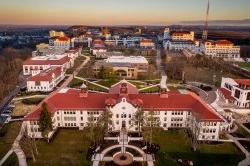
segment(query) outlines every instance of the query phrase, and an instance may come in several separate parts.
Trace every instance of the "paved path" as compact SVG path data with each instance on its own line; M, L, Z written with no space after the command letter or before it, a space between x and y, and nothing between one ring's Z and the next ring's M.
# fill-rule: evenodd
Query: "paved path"
M80 79L81 80L92 84L100 87L104 89L108 90L111 89L107 87L94 82L89 81L86 79L81 77L75 76L74 78Z
M13 152L13 149L10 149L6 154L0 161L0 166L3 165L3 164Z
M12 147L13 150L16 154L18 158L19 164L19 166L27 166L26 158L25 154L21 148L19 144L20 141L24 133L25 127L25 125L23 121L21 128L21 129L17 137L14 142L13 146Z
M82 68L89 62L90 58L90 57L84 55L80 55L80 56L84 56L86 58L82 64L78 66L74 72L72 73L74 74L72 74L64 81L62 85L58 88L59 90L67 87L69 83L73 80L74 76L78 75L78 74L81 69Z
M25 99L34 98L44 98L48 96L49 95L31 95L29 96L16 97L11 101L17 101Z
M20 131L13 144L12 147L7 153L1 160L0 162L0 166L2 165L13 152L15 152L17 156L19 164L19 166L27 166L26 158L25 154L21 148L19 144L20 141L24 133L25 128L25 124L23 122L20 130Z

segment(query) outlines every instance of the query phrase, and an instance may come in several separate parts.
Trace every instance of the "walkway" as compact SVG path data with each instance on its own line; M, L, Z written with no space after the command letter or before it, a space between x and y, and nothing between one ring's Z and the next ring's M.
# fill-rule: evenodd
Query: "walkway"
M58 88L59 90L67 87L69 83L73 80L74 76L78 75L78 74L82 67L83 68L89 61L90 59L91 58L82 54L79 56L84 56L86 58L82 64L78 66L74 72L72 73L74 74L72 74L64 81L62 85Z
M100 153L96 154L92 156L93 166L98 166L100 161L113 161L113 157L105 157L106 154L110 151L116 148L121 148L121 152L126 152L126 148L130 148L135 150L141 154L141 157L133 157L133 160L136 161L147 161L148 166L154 166L154 160L152 155L150 154L146 154L142 149L138 147L133 145L129 145L128 143L130 139L129 138L126 130L122 130L121 129L119 139L118 139L119 144L111 146L105 149ZM141 139L141 138L142 137L138 138Z
M27 166L26 158L25 154L21 148L19 144L20 141L23 136L25 128L25 123L22 123L21 129L17 137L14 142L14 143L12 147L13 150L16 154L18 158L19 164L19 166Z
M73 78L76 78L83 81L87 82L100 87L104 89L109 90L109 88L107 87L94 82L88 81L87 79L80 77L76 76Z
M25 99L36 98L44 98L48 96L49 95L31 95L29 96L16 97L11 101L17 101Z
M27 166L26 158L25 154L21 148L19 144L20 141L23 135L25 129L25 125L23 122L20 130L20 131L13 144L12 147L0 161L0 166L4 163L13 152L15 152L17 156L19 164L19 166Z

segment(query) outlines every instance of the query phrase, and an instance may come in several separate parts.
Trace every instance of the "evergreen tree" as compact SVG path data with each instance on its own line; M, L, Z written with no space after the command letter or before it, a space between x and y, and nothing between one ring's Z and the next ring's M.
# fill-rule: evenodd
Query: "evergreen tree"
M43 103L41 108L41 112L39 122L39 128L42 133L43 137L47 138L49 142L48 135L51 130L52 131L53 128L52 127L51 113L48 110L47 104L45 103Z

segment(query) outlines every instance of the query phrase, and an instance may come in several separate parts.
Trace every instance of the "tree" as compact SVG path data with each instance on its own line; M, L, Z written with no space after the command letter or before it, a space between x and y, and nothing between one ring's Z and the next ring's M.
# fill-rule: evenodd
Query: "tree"
M112 126L112 112L109 110L105 111L104 111L99 118L98 123L98 127L99 125L102 129L103 133L109 132L110 130L110 126Z
M159 118L155 116L157 114L153 111L149 111L146 115L144 119L145 119L145 124L144 122L143 129L144 135L147 141L148 139L150 144L151 145L153 141L153 132L154 130L159 128L160 126L160 122Z
M48 107L46 103L43 103L41 108L41 112L39 122L39 128L42 133L42 136L46 138L49 143L49 139L48 135L50 131L51 132L53 128L52 127L51 113L48 111Z
M31 155L34 163L35 161L36 163L36 155L38 155L38 152L36 144L34 137L30 137L28 134L27 129L27 125L24 129L23 136L21 140L24 149L28 149L27 150Z
M132 120L132 126L133 124L132 128L135 124L138 128L139 136L141 135L142 128L144 121L144 116L145 118L144 113L144 111L140 108L139 108L134 115L131 120Z
M95 142L94 133L96 123L95 122L94 116L91 114L92 115L88 116L87 128L89 132L86 133L88 138L89 138L89 139L93 144Z

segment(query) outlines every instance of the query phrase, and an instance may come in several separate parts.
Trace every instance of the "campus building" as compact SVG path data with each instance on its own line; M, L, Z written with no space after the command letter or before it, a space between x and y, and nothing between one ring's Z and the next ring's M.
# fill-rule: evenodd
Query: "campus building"
M239 108L250 108L250 79L238 79L226 78L222 78L221 84L221 88L218 89L218 91L219 95L225 99L227 103L232 103Z
M199 46L199 42L197 41L195 41L194 34L194 33L192 30L191 32L185 31L175 31L171 32L169 28L165 28L164 33L164 38L163 36L164 42L163 40L163 45L166 50L171 50L180 51L184 49L197 50Z
M226 60L232 60L239 61L241 60L240 55L240 46L236 46L231 42L227 40L220 40L216 41L206 41L202 43L201 44L201 50L204 54L212 57L213 58L222 58Z
M35 75L40 73L45 70L46 70L52 67L62 67L64 70L69 68L73 66L74 64L74 59L71 59L71 58L64 54L60 55L56 55L38 56L32 57L23 62L23 74L26 75Z
M146 58L141 56L112 56L104 60L102 60L96 61L96 62L93 69L96 74L99 72L102 67L107 68L112 68L114 72L116 72L118 76L119 77L123 78L134 79L138 77L140 75L144 75L147 73L148 69L148 62Z
M51 37L62 37L66 36L64 32L62 31L56 31L53 30L49 31L50 38Z
M155 43L151 40L153 39L144 39L140 40L140 48L149 49L155 49Z
M62 49L69 50L71 48L71 41L69 37L65 36L54 36L56 37L52 37L49 39L49 43L50 49ZM72 48L73 47L75 46L72 46ZM73 45L73 41L72 43Z
M104 42L100 39L96 39L92 42L92 46L91 51L93 55L94 55L98 54L96 53L107 52L107 48L106 50Z
M87 125L89 116L92 116L95 122L97 122L101 114L106 111L110 111L112 115L111 119L113 124L108 127L113 131L120 131L121 129L125 129L129 131L138 131L138 126L132 120L137 111L143 111L145 116L151 115L155 117L155 120L159 121L161 127L165 130L172 128L188 128L195 136L198 140L217 141L219 138L221 124L225 123L224 119L196 95L190 92L181 93L176 91L171 91L167 92L166 89L162 89L159 93L150 94L144 93L139 93L137 88L133 85L125 80L123 80L111 87L108 93L89 92L84 86L82 89L73 89L69 88L60 90L47 97L43 102L34 108L33 112L29 114L24 118L29 136L37 138L42 138L38 123L42 105L45 104L51 113L53 126L53 131L48 134L50 138L58 128L77 128L82 129Z
M56 86L65 78L65 70L61 67L51 67L51 68L44 70L37 74L32 76L27 79L27 91L31 91L48 92L53 91Z

